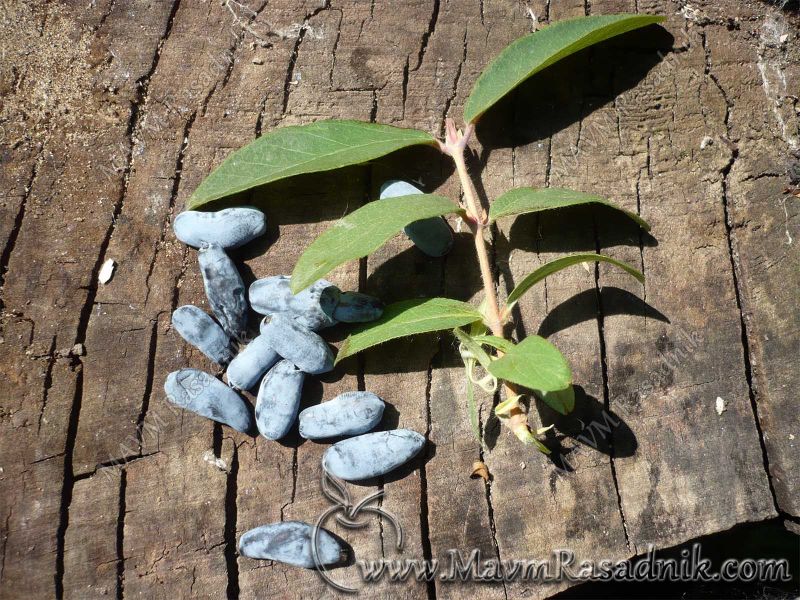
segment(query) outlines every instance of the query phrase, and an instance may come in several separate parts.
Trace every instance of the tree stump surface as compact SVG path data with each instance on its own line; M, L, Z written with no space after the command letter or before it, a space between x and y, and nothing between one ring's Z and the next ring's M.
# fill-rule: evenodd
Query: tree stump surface
M667 15L664 27L640 31L574 56L525 83L481 120L471 168L483 174L482 196L493 198L514 186L567 187L606 196L650 221L652 237L605 211L587 209L500 222L493 234L493 257L502 295L536 266L567 251L600 251L638 266L648 278L644 287L605 264L559 272L520 300L514 335L545 334L570 358L579 390L576 412L568 418L531 406L532 425L552 425L550 458L520 444L491 417L492 397L479 396L487 449L482 449L469 432L463 367L451 337L422 336L391 343L306 384L305 406L354 388L372 390L389 402L383 428L408 427L426 434L430 444L414 468L384 480L382 507L397 517L407 538L399 556L390 524L377 519L365 530L334 529L351 543L357 558L448 558L448 549L480 550L484 559L545 559L557 548L571 548L579 559L621 559L776 515L800 518L798 387L800 197L783 193L800 179L798 17L765 2L724 0L687 3L668 0L326 1L97 0L89 2L2 2L0 78L2 337L0 424L0 598L324 597L332 593L314 572L238 557L235 544L242 533L260 524L293 519L313 522L330 504L320 491L320 460L326 444L257 440L170 407L162 389L167 373L187 365L215 372L214 366L170 329L170 312L183 303L207 307L194 252L175 240L170 224L200 181L229 153L274 127L328 118L351 118L418 128L440 135L445 115L457 117L481 68L508 43L544 23L589 13L644 12ZM386 178L417 179L426 190L459 197L451 166L436 151L411 149L361 167L279 183L244 198L267 212L268 236L236 252L245 280L290 272L304 247L341 215L373 198ZM343 289L362 289L388 302L432 294L477 301L481 287L470 237L462 233L446 259L429 260L400 236L360 263L347 263L329 277ZM368 584L366 597L545 598L568 584L411 582ZM468 476L475 461L484 460L492 475L488 484ZM343 584L361 586L355 567L331 572ZM113 279L101 286L97 273L109 258L116 262ZM349 486L356 502L378 487ZM343 326L327 336L336 345L348 334Z

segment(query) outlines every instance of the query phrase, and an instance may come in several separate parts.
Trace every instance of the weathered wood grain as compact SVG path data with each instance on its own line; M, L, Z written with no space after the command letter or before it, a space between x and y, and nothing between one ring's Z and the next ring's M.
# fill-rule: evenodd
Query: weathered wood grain
M762 431L773 488L779 508L795 517L800 515L800 487L796 436L800 420L794 407L797 368L793 359L800 349L798 304L792 299L800 284L797 238L798 198L785 192L800 180L800 126L791 89L797 89L800 66L796 44L781 43L782 36L796 34L797 24L780 13L771 13L753 25L754 40L727 40L726 30L715 23L704 28L709 76L727 103L724 133L735 147L724 173L724 196L729 244L737 279L739 304L742 311L748 378Z
M758 520L775 514L749 398L734 277L726 241L723 174L731 151L722 139L712 147L702 148L705 136L720 135L725 113L724 101L705 72L705 50L694 24L689 22L684 33L675 35L684 45L683 52L656 65L644 81L620 97L615 107L620 116L619 138L631 154L632 171L626 182L612 171L587 164L587 170L595 170L600 193L606 190L629 209L637 208L652 226L658 245L642 247L641 258L647 277L646 302L668 317L670 323L613 312L605 320L610 407L635 430L639 446L635 455L615 460L623 512L632 548L640 553L649 543L669 545L747 520ZM604 267L600 271L600 284L631 288L620 275ZM606 153L608 139L599 135L598 150ZM607 228L600 226L599 243L604 248ZM718 396L725 404L725 412L719 415Z
M331 504L319 493L322 443L252 439L171 407L161 391L165 375L183 365L218 371L170 328L170 312L181 303L206 307L194 250L183 248L171 234L171 220L203 177L230 152L272 127L330 117L376 120L440 133L444 116L458 117L473 81L492 54L539 23L584 14L634 10L667 14L666 35L651 29L580 55L520 88L483 119L470 168L482 174L488 199L515 185L560 185L603 194L651 221L656 241L599 211L581 211L501 222L493 234L493 256L502 294L534 267L564 251L604 251L641 268L648 278L645 288L610 268L573 268L552 277L523 297L514 334L547 334L570 358L580 390L576 413L566 419L534 404L529 422L557 426L546 438L558 451L550 460L517 442L491 418L492 396L478 393L487 450L475 443L467 420L463 368L451 336L420 336L347 361L326 377L309 379L303 406L364 386L390 403L381 428L409 427L427 435L429 447L406 476L350 488L355 501L383 487L382 507L397 516L406 533L405 552L396 553L391 526L376 518L362 531L332 527L352 544L358 559L433 558L449 564L448 551L480 549L485 559L547 558L554 547L571 548L579 558L620 558L640 552L646 544L671 545L742 522L798 512L795 389L797 382L797 203L784 192L798 163L796 19L760 2L694 2L691 10L671 0L356 2L135 2L115 0L78 7L67 3L2 3L0 81L0 299L3 308L0 377L7 393L0 403L0 597L259 597L266 589L280 597L323 597L332 594L314 573L236 556L237 536L253 526L283 519L313 520ZM247 196L268 214L267 238L235 253L246 279L290 272L303 247L343 213L373 198L385 178L419 179L425 189L459 198L451 167L436 152L409 152L339 174L299 178ZM402 236L360 263L346 264L330 276L342 288L367 290L388 301L436 293L471 301L480 295L471 239L463 232L446 259L428 260ZM526 583L467 585L440 581L369 584L367 597L542 597L565 587ZM111 283L98 287L96 272L107 257L118 263ZM488 483L469 477L473 462L483 458L493 475ZM355 566L331 572L338 582L361 586ZM336 344L347 334L342 326L325 335Z

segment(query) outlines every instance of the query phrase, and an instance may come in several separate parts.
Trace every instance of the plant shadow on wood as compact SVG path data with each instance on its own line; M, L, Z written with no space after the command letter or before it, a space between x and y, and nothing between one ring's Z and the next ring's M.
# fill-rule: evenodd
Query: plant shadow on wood
M483 148L479 157L480 165L484 168L493 149L515 147L537 142L545 142L553 135L584 119L601 106L614 102L616 97L640 83L651 69L657 65L672 47L675 38L662 27L652 26L624 34L563 59L522 84L484 115L478 123L477 134Z
M554 307L545 317L539 327L537 333L543 337L548 337L556 333L579 323L596 319L598 312L598 293L596 289L588 289L573 296ZM605 317L622 314L643 317L670 323L669 319L662 313L631 292L620 288L612 287L603 287L599 292L599 299Z
M617 458L625 458L633 455L638 447L638 443L633 432L620 416L606 408L602 401L590 395L580 386L574 386L576 397L575 410L567 416L559 414L543 403L537 401L537 409L544 426L554 425L554 429L548 432L545 443L552 451L550 458L554 465L564 470L571 471L569 456L580 446Z
M543 427L554 426L546 434L544 443L551 451L549 458L554 466L564 471L572 471L569 455L581 448L602 453L617 458L632 456L638 447L638 443L632 430L619 415L607 409L601 400L586 393L582 386L575 384L575 408L567 415L562 415L539 400L534 401ZM492 414L487 421L484 431L484 441L490 450L494 448L502 429L497 418Z

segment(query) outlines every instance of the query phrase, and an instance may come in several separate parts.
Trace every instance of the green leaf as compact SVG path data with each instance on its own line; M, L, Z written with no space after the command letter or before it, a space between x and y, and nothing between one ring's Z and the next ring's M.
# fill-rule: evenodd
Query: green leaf
M474 436L479 443L484 446L482 438L478 414L477 405L475 400L474 385L470 376L470 365L465 363L466 384L467 404L468 414L471 428Z
M575 397L574 387L571 385L562 390L558 390L549 392L545 392L540 390L534 390L536 395L544 402L559 413L566 415L574 409Z
M326 120L300 126L288 126L270 131L232 154L201 183L191 196L186 208L194 209L208 202L275 181L301 174L327 171L372 160L406 147L419 144L436 145L436 140L426 132L377 124L345 120Z
M432 298L400 301L385 307L382 317L376 321L359 326L343 343L337 355L336 363L365 349L393 339L467 325L474 321L481 319L480 313L472 306L463 302L446 298Z
M609 201L597 196L560 188L517 188L505 193L491 205L489 213L490 223L503 217L528 213L532 213L586 204L600 204L622 212L632 219L646 231L650 230L649 224L635 213L622 209Z
M474 122L487 110L526 79L562 59L587 47L632 30L663 21L665 17L650 15L617 14L588 16L557 22L516 40L506 47L484 70L476 82L464 106L464 119L466 123Z
M509 306L515 302L529 289L537 283L553 273L568 267L579 263L592 262L607 262L619 267L633 276L642 283L644 283L644 275L636 269L625 263L604 255L591 253L573 255L560 258L549 262L535 270L523 279L514 289L509 295L507 302Z
M459 328L455 328L453 332L456 337L461 343L484 368L488 370L489 365L492 361L492 359L475 339Z
M341 219L309 245L296 264L291 279L291 291L296 293L304 289L342 263L366 256L402 230L408 224L418 220L462 211L454 202L442 196L423 194L416 194L370 202Z
M512 348L502 357L492 362L489 368L490 372L497 377L528 388L545 392L551 392L565 389L572 381L571 369L563 356L558 349L545 339L539 336L534 335L527 337L521 342Z
M505 353L509 352L514 347L514 343L512 341L492 335L477 335L472 337L477 343L490 346Z

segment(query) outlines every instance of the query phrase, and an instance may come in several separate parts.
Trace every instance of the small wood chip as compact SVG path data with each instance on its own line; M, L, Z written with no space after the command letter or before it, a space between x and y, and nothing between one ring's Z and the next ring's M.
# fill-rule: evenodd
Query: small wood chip
M478 461L473 462L473 469L470 477L474 479L480 477L484 479L484 481L488 482L490 477L489 471L487 467L484 462Z
M98 279L100 284L105 284L109 282L113 276L116 263L113 259L107 259L103 264L98 274Z

